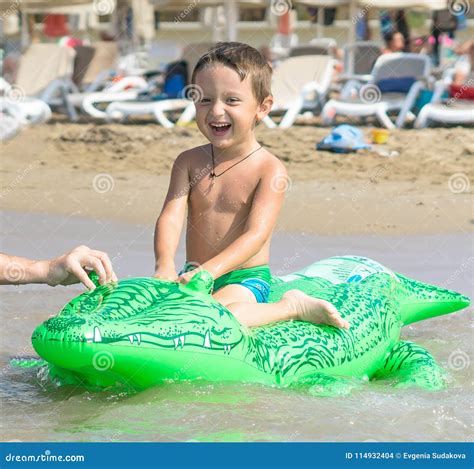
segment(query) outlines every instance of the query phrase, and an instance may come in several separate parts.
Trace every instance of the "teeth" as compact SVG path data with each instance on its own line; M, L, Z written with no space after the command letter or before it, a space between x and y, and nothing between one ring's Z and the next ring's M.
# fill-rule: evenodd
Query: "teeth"
M85 338L87 342L92 342L94 337L94 333L92 332L85 332L84 334L84 338Z
M211 348L210 335L209 331L207 331L205 336L204 343L204 347L209 348Z
M231 345L224 345L224 353L230 353L231 349Z
M184 335L182 335L173 339L174 343L175 349L179 347L178 346L184 347L185 340Z
M96 342L100 342L102 341L101 332L100 334L100 329L97 327L95 327L94 330L93 341Z
M131 344L133 344L136 339L138 345L140 345L141 341L141 334L132 334L128 336L129 339Z
M226 123L224 124L210 124L213 125L215 127L224 127L229 125L231 125Z

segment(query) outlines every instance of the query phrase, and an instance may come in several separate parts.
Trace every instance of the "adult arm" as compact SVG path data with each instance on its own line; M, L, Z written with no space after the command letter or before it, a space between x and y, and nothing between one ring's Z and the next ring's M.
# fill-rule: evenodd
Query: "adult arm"
M0 284L13 284L46 283L51 286L62 285L68 285L81 282L89 289L94 289L95 286L88 276L88 271L95 271L99 278L99 283L103 284L117 280L108 255L104 252L90 249L86 246L80 246L52 260L43 260L37 261L21 257L0 254Z

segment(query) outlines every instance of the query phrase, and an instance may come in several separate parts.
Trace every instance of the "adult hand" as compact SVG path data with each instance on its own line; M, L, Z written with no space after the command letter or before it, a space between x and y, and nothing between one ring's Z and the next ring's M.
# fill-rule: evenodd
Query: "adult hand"
M48 261L49 265L46 274L45 282L52 286L59 285L68 285L81 282L88 288L92 290L96 288L88 275L88 271L94 270L97 274L101 285L118 280L113 270L111 262L107 254L98 250L93 250L86 246L80 246L67 253L55 259Z

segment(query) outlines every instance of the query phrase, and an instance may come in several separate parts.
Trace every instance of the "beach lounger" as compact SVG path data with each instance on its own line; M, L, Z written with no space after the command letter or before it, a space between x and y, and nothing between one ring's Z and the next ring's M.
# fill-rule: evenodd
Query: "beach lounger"
M13 138L20 132L22 126L19 121L15 118L0 112L0 141L3 142Z
M314 38L310 40L309 45L313 47L317 51L317 55L331 55L336 58L337 47L337 43L335 39L326 37L324 38Z
M469 87L469 83L473 83L474 79L472 77L466 80L466 84L461 87L458 98L455 93L453 97L443 100L443 96L449 89L452 83L452 74L447 73L442 79L436 82L432 99L429 103L422 107L414 123L414 128L424 128L432 122L436 122L444 124L474 124L474 101L470 100L462 99L463 91Z
M352 44L348 44L344 47L343 58L343 72L339 78L344 81L353 80L368 82L372 78L371 74L376 61L382 53L381 47L376 42L368 41L360 41Z
M291 48L288 55L290 57L295 57L305 55L328 55L335 56L336 44L335 40L333 45L332 43L325 44L305 44L296 46Z
M170 128L175 125L165 114L169 112L186 111L184 117L189 121L194 119L194 106L193 102L187 99L179 99L173 98L156 100L140 101L137 92L136 96L131 95L125 99L117 99L112 103L108 105L104 113L95 109L94 113L97 118L100 112L102 117L111 120L119 119L122 120L126 119L130 116L153 116L157 122L166 128ZM187 64L188 78L190 78L193 70L198 61L214 44L212 43L194 43L186 46L181 57ZM85 101L85 106L89 106L92 101L96 101L92 104L97 104L98 95ZM178 123L185 123L181 118ZM89 114L92 109L88 108Z
M190 101L186 99L166 99L159 101L142 102L132 101L116 101L109 104L106 109L106 115L108 120L121 120L126 119L131 116L141 116L152 115L160 125L166 128L171 128L175 125L165 114L169 112L184 111L190 103L194 108L194 104Z
M397 127L401 128L409 115L414 118L411 112L419 93L429 80L430 62L428 57L420 54L404 53L394 53L380 56L375 63L371 78L368 83L364 84L359 82L357 86L358 98L347 98L343 96L339 99L332 99L325 104L322 113L323 123L330 125L336 115L343 115L351 117L363 117L376 116L384 127L391 129ZM388 114L396 110L398 114L394 125Z
M74 65L74 82L75 88L70 87L70 91L65 97L69 118L74 121L78 118L77 110L81 110L95 118L104 119L108 116L96 106L101 103L108 103L120 99L130 99L136 96L138 91L145 89L148 85L147 81L143 78L138 76L125 76L116 82L112 81L117 75L118 51L117 44L113 42L101 41L94 44L92 57L89 47L76 48L76 59ZM111 95L111 93L118 93L126 90L130 92L125 95ZM134 90L135 94L130 93Z
M72 84L72 75L75 53L73 49L53 44L32 44L21 58L15 85L4 84L3 89L4 98L0 98L0 107L3 112L18 119L22 125L44 122L51 117L51 107L59 107L65 105L65 97L71 88Z
M21 98L19 101L8 98L2 97L0 99L0 113L15 119L21 127L29 125L34 125L46 122L51 118L52 112L48 104L40 99L27 97Z
M97 92L85 93L79 98L81 103L82 109L88 115L97 119L108 119L109 117L106 112L106 108L110 103L115 102L133 101L137 99L141 91L145 90L148 86L147 81L141 77L132 76L123 78L102 91ZM67 99L77 99L77 96L72 96Z
M283 113L279 128L287 128L293 125L298 115L304 110L313 110L323 106L330 87L334 66L334 59L328 55L312 55L292 57L285 60L274 70L272 84L272 91L274 99L271 115L278 113ZM263 121L270 129L278 126L271 117L267 116Z

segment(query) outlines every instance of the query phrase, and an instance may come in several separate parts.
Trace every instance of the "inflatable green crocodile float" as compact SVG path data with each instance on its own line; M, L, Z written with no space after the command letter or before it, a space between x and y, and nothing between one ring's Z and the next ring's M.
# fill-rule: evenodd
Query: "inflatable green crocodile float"
M169 380L195 380L252 382L284 386L342 377L378 379L389 378L399 385L419 385L429 389L437 389L443 385L443 374L431 354L415 343L400 341L400 330L405 325L461 309L469 305L469 299L455 292L416 281L395 273L370 259L345 255L320 261L299 272L272 280L270 301L277 301L286 290L298 288L310 295L332 302L351 326L349 330L297 321L287 321L250 329L240 324L230 312L210 296L213 280L206 271L199 272L187 286L151 278L133 278L102 286L82 294L68 303L58 315L45 321L33 333L32 342L36 352L50 364L51 373L64 382L80 382L87 386L109 386L119 384L141 389Z

